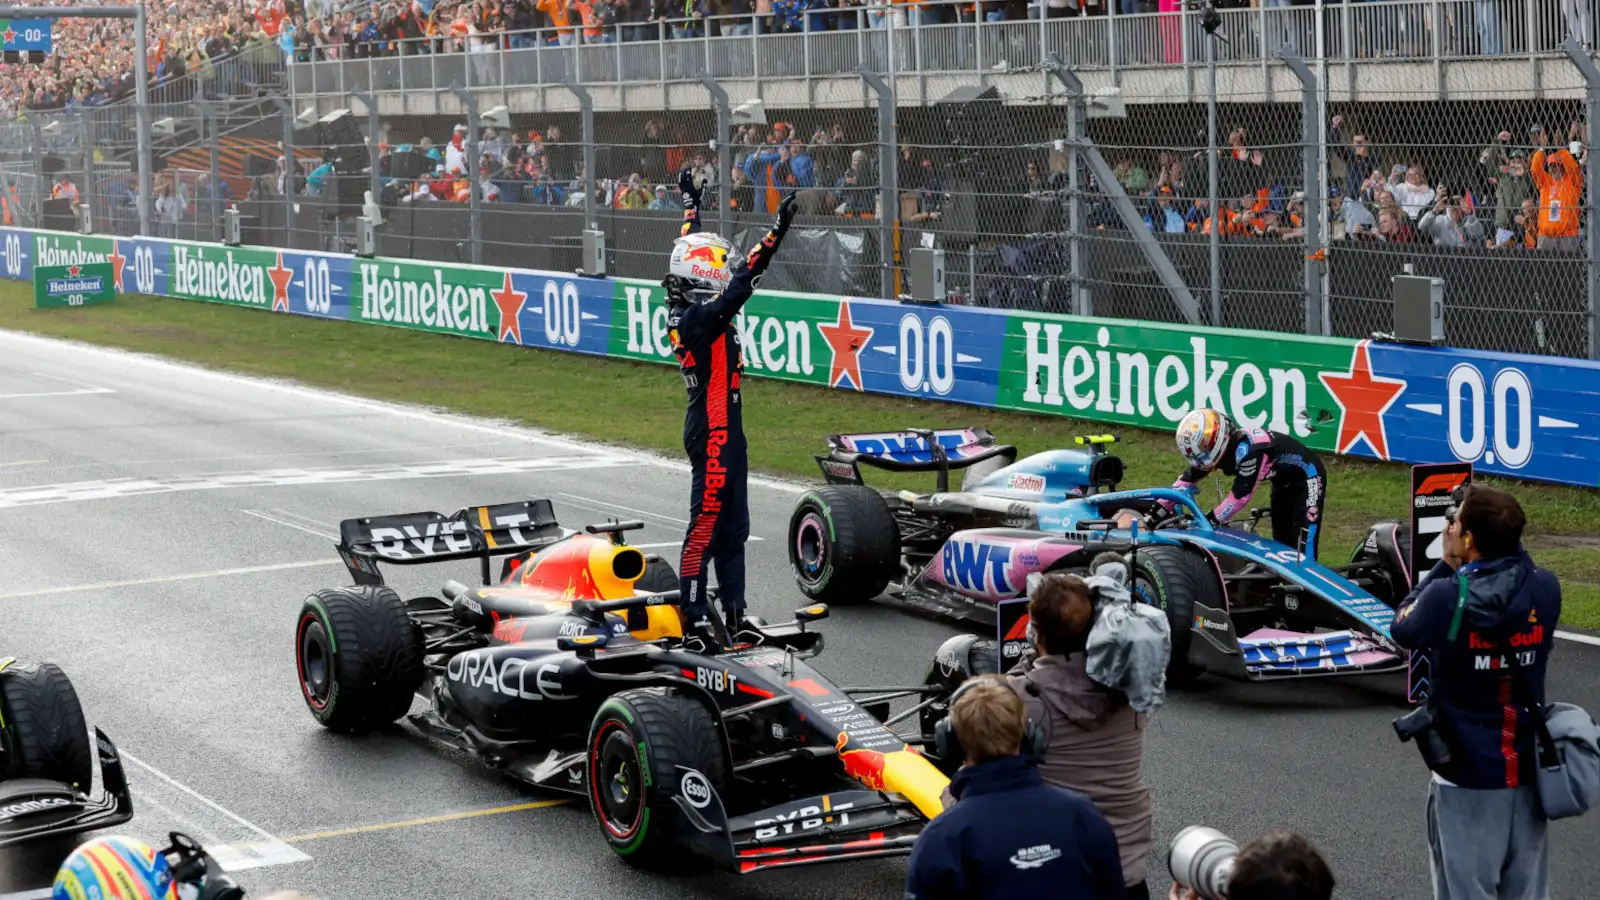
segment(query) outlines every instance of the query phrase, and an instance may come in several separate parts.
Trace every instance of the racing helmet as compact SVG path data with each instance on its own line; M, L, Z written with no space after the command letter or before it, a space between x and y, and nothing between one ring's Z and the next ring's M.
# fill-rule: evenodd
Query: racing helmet
M54 880L52 900L172 900L178 899L177 885L169 861L164 854L135 839L117 836L107 836L91 840L77 847L62 864Z
M684 284L697 300L707 300L726 288L731 279L732 268L737 262L737 254L727 240L714 233L700 232L678 238L675 242L670 257L669 276Z
M1203 408L1189 412L1180 422L1176 431L1176 441L1179 452L1196 468L1205 471L1213 470L1220 462L1234 431L1234 425L1228 417L1218 410Z

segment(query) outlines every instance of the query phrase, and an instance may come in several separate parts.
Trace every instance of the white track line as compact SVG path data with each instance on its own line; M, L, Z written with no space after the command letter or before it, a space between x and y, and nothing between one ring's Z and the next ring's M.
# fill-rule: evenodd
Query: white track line
M37 589L0 593L1 600L98 591L120 588L243 575L318 567L341 564L337 557L323 560L293 562L224 569L193 573Z
M300 531L305 533L335 541L339 539L337 535L330 532L316 529L279 518L261 511L250 509L239 509L241 513L269 522Z
M24 460L0 463L0 468L15 467L21 466L43 464L50 461L42 458L35 460Z
M0 900L48 900L53 897L53 888L42 888L40 889L3 894L0 894Z
M689 525L689 520L600 500L579 495L563 492L558 492L559 496L566 497L580 505L587 504L628 512L680 525Z
M1569 632L1567 631L1557 630L1555 633L1556 637L1568 640L1598 646L1600 646L1600 636Z
M122 366L135 365L180 374L184 379L204 378L229 384L328 402L333 402L379 414L390 415L431 424L574 451L628 456L641 464L679 472L689 472L688 463L648 452L580 440L512 424L438 412L420 407L374 400L277 380L262 379L213 370L139 353L0 329L0 340L33 345L57 354L67 351L104 357ZM788 494L799 494L810 489L807 485L764 476L751 476L750 483Z
M272 834L119 748L121 758L145 770L167 784L235 823L259 836L266 846L266 852L258 855L254 858L219 860L230 872L241 869L310 861L310 856L280 841Z

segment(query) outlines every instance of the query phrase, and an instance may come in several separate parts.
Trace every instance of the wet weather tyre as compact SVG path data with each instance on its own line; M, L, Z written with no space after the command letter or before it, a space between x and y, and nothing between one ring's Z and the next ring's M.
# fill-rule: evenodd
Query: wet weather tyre
M670 562L658 556L652 555L647 557L646 565L643 573L634 585L636 591L648 593L660 593L677 590L680 586L679 576Z
M624 691L608 699L600 707L592 723L588 741L587 780L591 810L609 847L628 863L645 867L682 869L689 860L679 840L681 810L672 798L681 792L692 804L695 791L682 789L686 769L696 772L721 796L729 783L728 766L718 724L704 703L675 689L657 687Z
M898 572L901 551L899 529L881 493L861 485L830 485L805 492L793 514L788 528L789 560L801 592L811 600L829 603L849 603L867 601L881 594Z
M0 673L0 739L5 742L7 768L0 777L17 778L36 778L65 783L85 793L91 789L94 752L83 710L74 688L65 673L54 663L13 664Z
M422 631L407 615L405 602L388 586L354 586L321 590L307 598L296 621L296 671L308 709L322 725L336 731L359 733L389 724L406 714L424 676Z
M1172 651L1167 672L1168 685L1180 687L1192 683L1204 671L1189 661L1197 603L1219 610L1225 607L1214 573L1199 554L1177 547L1152 547L1138 552L1133 592L1136 599L1161 608L1166 614L1171 633Z

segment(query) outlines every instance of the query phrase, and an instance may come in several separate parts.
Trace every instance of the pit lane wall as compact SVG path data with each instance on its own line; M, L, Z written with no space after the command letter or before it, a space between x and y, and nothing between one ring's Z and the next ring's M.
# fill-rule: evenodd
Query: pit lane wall
M918 397L1166 430L1197 405L1223 408L1239 422L1294 434L1319 451L1405 462L1471 461L1486 472L1585 486L1600 485L1600 364L1581 360L952 306L906 305L890 301L761 291L738 319L749 374L857 391ZM670 364L664 291L651 281L577 277L570 274L151 239L116 238L2 228L6 277L31 280L33 266L112 262L118 290L444 333L527 346ZM981 416L953 412L950 418L981 423Z

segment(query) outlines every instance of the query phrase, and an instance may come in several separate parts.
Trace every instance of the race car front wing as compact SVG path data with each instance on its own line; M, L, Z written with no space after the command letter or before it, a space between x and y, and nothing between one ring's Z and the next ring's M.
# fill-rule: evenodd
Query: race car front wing
M769 869L878 857L909 855L925 820L913 804L896 794L870 790L848 790L784 803L746 815L728 817L720 797L699 774L687 769L681 783L699 786L693 790L680 789L672 798L680 810L681 843L720 869L746 874Z
M0 782L0 848L50 836L70 836L126 823L133 818L133 804L119 755L114 743L97 728L95 732L103 793L97 798L64 783L32 778L14 779Z

